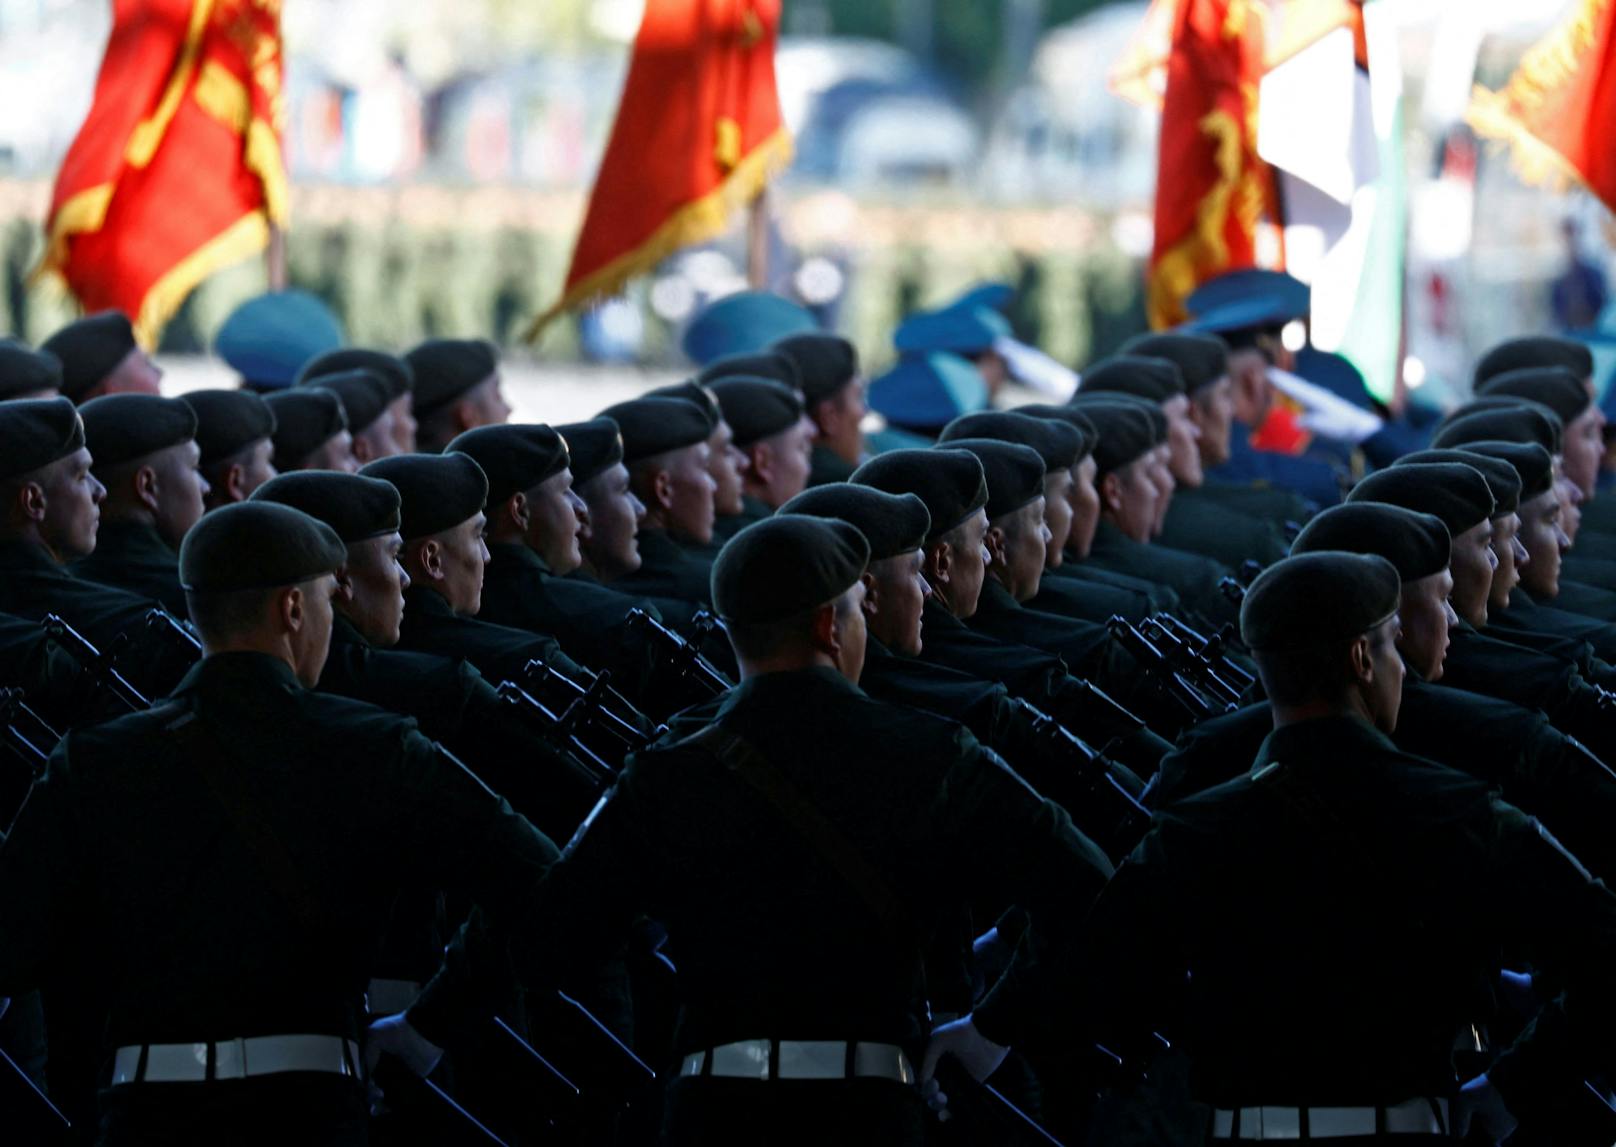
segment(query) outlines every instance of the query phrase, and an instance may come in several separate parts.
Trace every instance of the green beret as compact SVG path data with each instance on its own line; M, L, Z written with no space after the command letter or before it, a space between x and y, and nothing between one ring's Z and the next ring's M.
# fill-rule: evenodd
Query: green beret
M197 415L196 441L201 453L201 464L206 466L232 456L259 441L273 438L277 426L274 412L262 397L249 391L224 389L190 391L181 398Z
M1312 518L1298 535L1291 548L1291 555L1328 551L1376 555L1391 561L1404 583L1441 573L1448 568L1451 555L1451 538L1447 527L1435 516L1394 505L1374 502L1352 502L1328 508Z
M939 443L948 443L960 439L981 439L1012 443L1031 448L1039 453L1047 472L1069 468L1079 460L1084 438L1081 432L1071 424L1052 419L1040 419L1024 413L1005 411L984 411L962 416L945 426L939 438Z
M802 515L840 520L854 526L869 542L871 563L911 553L923 547L930 531L931 518L924 502L916 494L891 494L873 487L847 482L836 482L810 488L785 503L777 512L781 515Z
M1479 392L1483 383L1496 376L1530 367L1562 367L1572 372L1579 381L1592 375L1594 368L1593 356L1588 345L1576 340L1552 336L1529 336L1508 340L1493 347L1484 354L1476 366L1473 380L1474 386Z
M935 542L987 506L989 493L982 463L972 452L957 449L927 448L896 450L877 455L860 466L851 477L851 482L895 494L914 493L921 498L930 515L931 525L926 542Z
M557 426L557 431L567 442L575 487L581 486L622 461L623 457L623 440L616 422L609 418L599 417L588 421Z
M715 429L719 422L723 420L723 414L717 398L709 387L694 380L686 380L680 383L664 385L646 392L642 397L674 398L690 402L700 407L707 415L711 424Z
M1461 452L1498 460L1509 464L1517 476L1520 484L1519 501L1525 501L1555 489L1554 459L1545 448L1534 442L1515 442L1492 440L1479 440L1465 443Z
M1187 393L1186 382L1175 361L1167 358L1126 355L1118 355L1090 366L1081 375L1080 394L1108 394L1119 393L1136 396L1156 405Z
M569 444L561 434L545 424L506 424L480 427L463 433L450 442L446 451L464 453L480 466L488 481L487 502L498 506L517 493L525 493L569 466Z
M84 404L81 409L86 445L92 454L92 468L98 470L142 458L169 447L193 441L199 421L191 407L178 398L165 398L143 394L126 393L100 396Z
M497 351L492 343L484 340L435 339L426 341L409 351L404 357L414 374L413 411L418 416L426 416L448 405L496 373L498 366Z
M379 377L387 387L392 401L414 390L414 373L409 363L401 357L384 352L365 348L346 347L323 353L304 365L297 377L295 385L306 385L322 377L346 373L358 369L369 370Z
M1473 441L1489 440L1539 444L1553 456L1563 453L1563 424L1555 413L1537 402L1498 396L1473 400L1457 409L1441 423L1433 439L1435 447L1462 447Z
M1516 512L1521 498L1522 480L1515 467L1509 461L1464 449L1438 449L1421 450L1399 458L1393 465L1452 463L1469 465L1480 473L1487 482L1495 504L1492 516L1496 517Z
M614 405L599 414L616 422L622 435L624 450L623 460L629 467L642 460L705 442L717 424L703 408L686 399L656 397L637 399Z
M1498 396L1520 398L1540 403L1553 411L1567 425L1586 411L1593 403L1593 398L1581 377L1563 367L1534 367L1510 371L1493 376L1478 385L1477 391L1482 397Z
M1096 426L1097 440L1093 452L1096 463L1096 479L1124 467L1149 453L1161 440L1145 405L1118 401L1089 401L1082 404L1081 411Z
M1098 429L1089 417L1074 407L1043 404L1027 404L1012 409L1011 413L1016 413L1048 422L1058 422L1066 425L1077 431L1080 437L1080 442L1074 463L1080 462L1092 454L1098 442Z
M765 379L779 383L794 391L800 390L800 373L793 359L783 354L771 351L726 356L707 365L697 376L696 381L703 385L711 386L718 381L733 378Z
M1228 349L1225 343L1214 335L1182 332L1139 335L1122 345L1121 355L1170 360L1177 366L1189 391L1214 383L1228 374Z
M271 437L274 445L273 464L278 471L297 470L311 453L347 428L346 415L341 401L335 393L319 388L309 387L273 392L263 399L274 414L275 428Z
M1283 559L1264 570L1250 585L1241 606L1240 625L1242 638L1247 647L1257 652L1303 648L1353 640L1389 620L1399 608L1401 585L1396 566L1381 556L1322 551Z
M1495 516L1495 505L1491 490L1484 476L1474 468L1461 463L1443 462L1391 467L1367 476L1356 485L1349 495L1348 502L1380 502L1401 506L1440 518L1453 537Z
M947 449L969 451L982 463L989 496L984 508L991 523L1017 511L1043 495L1046 467L1040 454L1030 447L998 440L965 438L952 440L945 445Z
M12 400L0 404L0 479L9 479L32 473L79 450L85 445L84 425L72 402L63 396L57 398Z
M324 390L336 395L342 404L349 429L356 434L368 429L386 411L396 396L381 376L367 368L358 368L345 372L318 376L304 384L304 388Z
M743 449L770 436L781 433L797 425L804 415L803 401L796 390L778 382L755 377L725 377L710 383L711 389L718 401L725 420L733 429L735 445Z
M62 371L61 394L76 401L110 374L137 345L132 326L128 318L118 311L105 311L72 322L49 337L40 347L60 360Z
M401 531L401 498L396 488L382 479L331 471L298 471L275 477L255 490L248 500L270 502L292 507L320 520L333 529L346 546Z
M0 402L46 390L60 390L63 382L63 370L61 362L51 353L31 348L16 338L8 337L0 340Z
M770 349L792 361L798 373L799 385L808 406L829 399L855 379L860 369L857 351L850 341L835 335L819 333L791 335L774 344Z
M870 561L870 546L859 530L845 522L800 516L775 516L742 529L723 546L711 570L711 592L716 611L724 621L744 625L778 621L806 612L834 600L860 580Z
M181 586L191 594L225 593L294 585L335 571L346 562L346 547L332 527L292 507L261 501L248 501L218 508L207 514L188 531L181 544L179 560Z
M441 455L419 454L398 455L376 460L363 467L360 475L390 482L397 490L402 502L400 531L405 539L411 541L436 534L464 523L483 511L487 503L488 479L476 462L463 453L446 453Z

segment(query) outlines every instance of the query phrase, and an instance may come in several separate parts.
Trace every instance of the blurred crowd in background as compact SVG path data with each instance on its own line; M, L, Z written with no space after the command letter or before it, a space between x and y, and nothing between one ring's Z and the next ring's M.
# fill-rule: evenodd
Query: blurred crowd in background
M1140 25L1145 3L1081 0L787 0L777 66L783 111L797 141L794 166L772 193L771 288L800 300L855 340L873 370L893 358L889 334L902 315L986 278L1017 285L1011 318L1019 336L1073 365L1105 354L1144 325L1141 278L1150 247L1157 116L1110 93L1106 75ZM287 157L294 188L289 254L292 284L322 296L358 343L403 346L430 335L488 334L513 344L532 315L554 299L609 127L642 3L625 0L288 0L283 15L287 49ZM1556 303L1556 282L1589 286L1603 280L1612 243L1606 212L1588 197L1523 187L1502 154L1475 142L1462 120L1472 82L1496 84L1561 12L1558 4L1401 0L1384 6L1397 25L1405 82L1408 325L1404 380L1440 401L1469 375L1470 349L1514 332L1570 326L1604 296L1578 288L1575 317ZM38 339L72 313L69 301L30 279L50 179L87 108L111 16L107 0L0 0L0 324ZM549 329L533 353L548 361L668 362L676 359L679 326L706 300L744 285L743 235L680 254L618 302ZM263 266L252 262L210 279L166 330L163 352L203 352L227 312L264 286Z

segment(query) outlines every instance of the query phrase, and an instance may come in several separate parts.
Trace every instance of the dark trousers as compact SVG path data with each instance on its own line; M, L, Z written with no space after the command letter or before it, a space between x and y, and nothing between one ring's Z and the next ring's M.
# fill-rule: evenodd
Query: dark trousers
M877 1079L766 1081L693 1077L673 1079L667 1088L663 1132L664 1147L819 1147L922 1147L925 1141L925 1109L916 1089L893 1081Z
M105 1090L101 1093L100 1147L283 1147L364 1147L367 1141L367 1103L363 1086L351 1078L321 1073L288 1073L272 1076L207 1083L131 1084Z

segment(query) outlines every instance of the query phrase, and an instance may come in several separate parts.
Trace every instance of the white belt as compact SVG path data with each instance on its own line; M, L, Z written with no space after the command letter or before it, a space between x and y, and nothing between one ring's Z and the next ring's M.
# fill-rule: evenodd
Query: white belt
M208 1064L210 1048L214 1064L212 1080L240 1079L289 1072L318 1072L358 1077L359 1047L353 1041L330 1035L290 1034L232 1039L207 1043L133 1045L119 1048L114 1055L111 1086L134 1083L208 1082ZM142 1051L145 1055L144 1071L141 1067Z
M1393 1106L1332 1107L1314 1106L1304 1108L1265 1106L1214 1110L1211 1137L1217 1139L1250 1140L1302 1140L1302 1113L1307 1115L1308 1138L1316 1139L1385 1134L1413 1134L1446 1135L1448 1123L1448 1102L1444 1099L1415 1098Z
M913 1067L902 1049L892 1044L839 1041L802 1041L755 1039L735 1042L687 1055L681 1063L681 1076L707 1076L764 1080L770 1079L827 1080L860 1077L884 1078L911 1085L917 1080ZM771 1051L778 1049L777 1066L771 1075Z

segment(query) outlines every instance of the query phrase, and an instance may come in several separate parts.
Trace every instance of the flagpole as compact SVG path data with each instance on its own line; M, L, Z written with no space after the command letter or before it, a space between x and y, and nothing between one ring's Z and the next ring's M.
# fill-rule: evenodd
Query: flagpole
M264 255L269 290L273 292L283 291L287 288L288 280L285 237L285 230L277 225L270 225L269 238Z
M748 216L747 269L749 285L755 290L767 290L768 281L769 230L770 210L766 186L752 202Z

